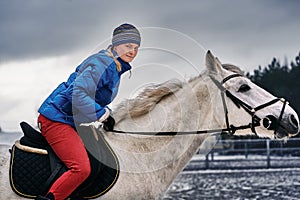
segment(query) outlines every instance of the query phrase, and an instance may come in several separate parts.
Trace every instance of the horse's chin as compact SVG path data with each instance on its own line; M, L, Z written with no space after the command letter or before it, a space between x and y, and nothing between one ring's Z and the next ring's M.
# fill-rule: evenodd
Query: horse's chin
M259 138L266 138L271 139L271 140L284 138L284 134L278 133L279 132L274 132L274 130L269 130L263 127L264 126L260 126L255 128L256 134Z
M295 136L299 133L297 131L291 132L290 129L286 129L281 127L279 127L278 130L277 129L274 135L275 135L275 139L283 139L287 138L285 139L290 138Z
M268 138L274 140L287 140L287 139L296 135L298 134L292 134L290 133L286 130L282 128L280 128L277 130L276 131L272 130L265 129L264 127L260 127L256 129L257 135L261 138Z
M274 138L275 139L282 140L286 140L290 138L294 137L299 133L293 134L285 132L276 132Z
M281 140L286 140L290 137L289 134L280 132L275 132L274 137L274 139Z

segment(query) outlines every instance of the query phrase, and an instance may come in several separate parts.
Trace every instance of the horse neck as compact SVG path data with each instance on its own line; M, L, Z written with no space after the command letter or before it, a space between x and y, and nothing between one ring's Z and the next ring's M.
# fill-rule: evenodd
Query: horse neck
M115 128L124 131L158 132L161 131L191 131L215 128L218 127L214 118L210 91L207 83L210 79L202 75L184 84L181 89L172 94L167 96L160 100L152 110L146 114L135 118L128 117L117 123ZM199 136L194 135L190 136L170 136L162 137L154 136L124 135L116 135L112 139L113 141L118 147L123 149L127 152L137 152L141 153L158 152L162 150L165 152L172 152L169 156L170 158L177 157L174 153L181 155L185 152L189 154L188 159L192 156L201 144L203 140L203 135ZM175 145L169 145L173 143Z
M211 129L221 128L217 115L214 108L216 103L214 102L220 95L219 90L214 85L208 76L204 74L197 77L184 84L181 89L172 94L165 97L158 102L152 110L141 116L133 118L129 115L123 120L116 119L117 123L115 129L124 131L135 132L155 132L182 131L212 130ZM120 141L119 145L127 151L146 153L148 151L155 151L165 145L167 145L179 135L174 137L170 136L163 137L153 136L128 135L126 136L114 135L114 143ZM204 135L195 135L189 136L181 136L176 148L181 145L190 147L191 149L187 150L192 154L199 148L203 141ZM126 137L127 139L119 139ZM186 148L181 148L186 150Z
M215 112L213 108L216 104L221 104L215 102L216 97L221 101L220 92L216 87L210 87L214 85L209 77L205 73L185 83L183 83L181 89L177 90L173 93L167 95L158 100L150 110L145 109L144 114L137 117L131 112L130 100L122 103L122 111L117 110L113 113L116 120L116 128L125 131L149 131L153 132L158 131L190 131L204 129L204 128L208 129L213 126L220 126L219 123L216 124L218 117L214 116L220 111ZM135 111L137 106L139 111L143 108L144 104L135 106ZM124 109L124 105L128 107Z

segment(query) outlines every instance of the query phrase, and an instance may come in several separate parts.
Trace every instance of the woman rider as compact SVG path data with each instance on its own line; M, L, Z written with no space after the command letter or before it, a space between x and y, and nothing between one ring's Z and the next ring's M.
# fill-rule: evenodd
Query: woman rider
M82 183L87 179L91 171L89 159L83 143L76 131L75 125L77 124L97 121L106 123L108 119L113 120L110 116L110 111L107 105L110 104L117 94L121 75L125 72L131 69L130 62L136 57L141 39L139 31L132 24L123 24L113 30L112 44L106 50L102 50L83 61L70 76L66 82L61 83L43 103L39 109L38 125L42 133L56 154L62 161L69 170L55 181L45 196L38 196L37 199L64 200ZM111 130L114 127L106 127Z

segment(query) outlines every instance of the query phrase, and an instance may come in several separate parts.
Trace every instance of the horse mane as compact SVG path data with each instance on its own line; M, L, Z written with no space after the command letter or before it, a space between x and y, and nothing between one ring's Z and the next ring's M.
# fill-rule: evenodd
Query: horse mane
M174 93L183 87L185 83L177 79L172 79L162 83L158 84L154 84L150 86L145 88L136 98L132 99L126 99L119 104L114 111L114 115L118 115L117 122L121 121L127 117L128 115L133 118L138 117L150 112L156 105L159 102L164 98ZM222 64L223 68L230 71L243 75L244 75L243 71L238 67L234 65L230 64ZM204 74L200 74L200 75L190 79L187 83L190 83L202 76Z
M156 104L162 100L163 98L172 94L182 88L184 83L177 79L172 79L160 84L154 84L150 86L145 88L136 98L132 99L127 99L120 103L115 110L114 113L118 115L120 117L116 120L120 121L122 120L128 115L133 118L138 117L145 114L149 112L154 108Z

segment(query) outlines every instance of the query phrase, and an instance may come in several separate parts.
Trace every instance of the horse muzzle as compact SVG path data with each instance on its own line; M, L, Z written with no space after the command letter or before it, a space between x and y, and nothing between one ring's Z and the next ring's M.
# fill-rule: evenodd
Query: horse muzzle
M281 138L294 136L298 134L299 130L299 122L296 117L292 114L289 114L286 118L280 119L279 119L272 115L268 115L262 119L262 123L263 127L269 130L273 130L277 138Z

